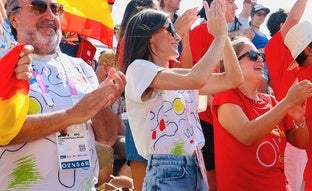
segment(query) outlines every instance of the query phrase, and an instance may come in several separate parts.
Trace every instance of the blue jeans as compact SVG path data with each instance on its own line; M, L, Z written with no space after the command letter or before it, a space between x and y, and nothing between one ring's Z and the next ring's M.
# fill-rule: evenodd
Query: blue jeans
M143 187L143 191L176 191L174 190L183 191L207 191L208 188L202 176L198 163L196 156L184 156L168 155L164 154L162 155L153 155L149 158Z

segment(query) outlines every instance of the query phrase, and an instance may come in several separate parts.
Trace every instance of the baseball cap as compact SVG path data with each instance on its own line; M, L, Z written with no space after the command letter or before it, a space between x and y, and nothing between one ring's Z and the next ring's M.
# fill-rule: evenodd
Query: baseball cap
M251 12L251 16L252 16L257 12L261 10L263 10L267 13L266 14L270 13L270 9L266 7L265 8L262 4L258 4L254 6L253 7Z

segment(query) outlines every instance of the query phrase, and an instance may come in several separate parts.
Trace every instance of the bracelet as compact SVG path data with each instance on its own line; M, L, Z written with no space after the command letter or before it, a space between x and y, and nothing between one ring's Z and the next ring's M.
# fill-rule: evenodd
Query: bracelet
M302 128L306 126L306 121L304 117L303 120L298 124L295 123L295 120L294 122L295 126L299 128Z

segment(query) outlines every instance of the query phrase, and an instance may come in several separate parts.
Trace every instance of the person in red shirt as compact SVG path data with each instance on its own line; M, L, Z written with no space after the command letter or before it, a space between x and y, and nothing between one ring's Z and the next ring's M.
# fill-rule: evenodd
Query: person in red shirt
M300 20L304 12L308 0L297 0L293 6L288 14L284 10L280 10L276 12L271 14L268 20L267 25L268 28L272 37L267 44L266 49L265 47L266 61L270 78L270 84L274 94L277 100L281 100L286 94L289 88L295 80L297 76L299 69L296 65L290 65L294 59L291 54L290 50L286 47L284 43L284 39L290 28L297 24ZM290 144L287 144L285 152L285 173L287 177L290 187L294 190L301 190L304 185L303 174L304 169L306 165L307 159L307 155L304 150L298 149ZM311 123L308 117L307 117L310 106L311 107L308 103L307 108L307 113L306 118L308 124Z
M309 80L295 81L283 99L279 102L271 95L258 92L258 88L262 82L263 76L263 63L265 59L264 53L259 53L257 49L247 37L239 37L232 42L232 44L237 56L243 73L244 81L238 88L219 93L214 95L213 104L213 117L215 148L216 176L218 191L226 191L230 190L241 191L286 191L288 186L284 172L284 152L287 141L296 146L304 149L309 143L309 135L304 116L305 112L306 99L312 95L312 84Z

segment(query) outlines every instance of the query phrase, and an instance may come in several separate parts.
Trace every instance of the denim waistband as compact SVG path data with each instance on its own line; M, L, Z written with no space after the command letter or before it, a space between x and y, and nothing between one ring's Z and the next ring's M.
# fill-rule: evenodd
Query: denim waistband
M198 166L198 163L196 155L188 156L182 156L166 154L155 154L150 156L148 161L149 165L154 165L152 166L159 165L190 165L194 166L194 165Z

